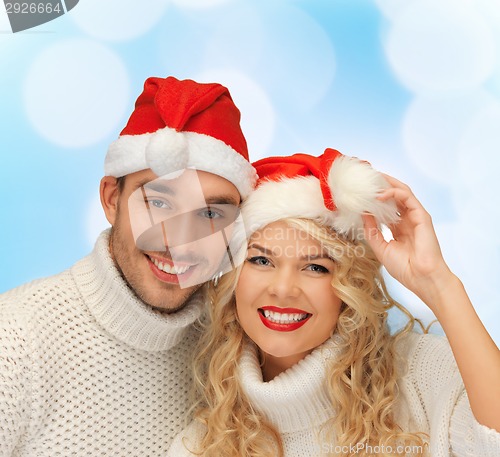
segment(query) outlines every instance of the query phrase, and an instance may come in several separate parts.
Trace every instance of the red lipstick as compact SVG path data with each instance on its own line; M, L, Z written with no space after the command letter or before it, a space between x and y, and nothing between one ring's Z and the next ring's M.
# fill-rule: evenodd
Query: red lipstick
M259 309L258 313L261 320L264 325L272 330L284 332L292 331L296 330L304 325L309 319L312 315L302 310L294 308L282 308L271 306L267 306ZM272 321L264 316L264 310L282 314L306 314L307 316L302 320L289 323L280 323Z
M265 310L268 310L274 312L280 313L305 314L310 314L305 311L300 309L292 308L284 308L272 306L265 306L259 309Z

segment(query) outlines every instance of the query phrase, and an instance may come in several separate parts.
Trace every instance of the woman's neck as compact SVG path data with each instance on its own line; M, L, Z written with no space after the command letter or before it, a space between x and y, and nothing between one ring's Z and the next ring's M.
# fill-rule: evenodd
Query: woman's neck
M263 381L266 382L270 381L283 372L287 370L296 364L305 357L313 351L311 350L303 353L295 354L289 356L283 357L276 357L269 354L262 352L259 348L259 357L261 364L262 369Z
M323 424L334 415L332 404L326 385L326 379L327 367L336 360L341 350L338 339L332 338L305 357L285 370L283 363L281 375L276 375L269 383L264 380L261 360L257 349L253 343L246 341L243 348L238 368L238 376L243 392L254 409L276 427L280 433L294 433L311 429L312 426ZM276 365L270 364L275 369Z

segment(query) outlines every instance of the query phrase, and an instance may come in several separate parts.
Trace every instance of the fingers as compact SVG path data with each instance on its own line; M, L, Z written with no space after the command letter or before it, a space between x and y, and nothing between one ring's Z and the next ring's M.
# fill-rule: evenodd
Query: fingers
M391 199L391 198L395 200L397 204L398 204L405 208L411 209L424 208L421 204L411 191L409 189L405 189L392 187L383 191L382 193L377 196L378 199L384 201Z
M410 190L410 187L406 184L391 176L387 174L383 173L382 174L386 180L391 186L403 189L407 189Z
M390 179L398 182L397 187L391 187L381 192L376 198L382 201L385 201L390 199L394 199L396 203L399 212L402 218L409 211L418 211L418 213L424 215L424 214L428 215L427 211L413 193L409 187L393 178Z
M378 260L382 262L383 255L386 247L388 244L385 240L378 226L374 216L365 213L362 217L364 225L364 233L365 239L373 251L376 256Z

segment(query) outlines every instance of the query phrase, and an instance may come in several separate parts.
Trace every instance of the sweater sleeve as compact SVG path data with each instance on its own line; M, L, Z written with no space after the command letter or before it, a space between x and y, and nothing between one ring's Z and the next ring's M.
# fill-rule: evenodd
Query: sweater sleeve
M410 365L410 376L418 394L430 431L430 445L431 455L450 455L454 457L500 457L500 433L478 423L472 412L464 385L449 344L446 338L434 335L422 335L417 338L413 337L414 347Z
M30 418L30 375L30 359L29 342L23 330L22 317L11 312L9 308L15 306L15 302L10 305L0 297L0 444L0 457L8 457L13 454L22 437L26 432Z
M193 421L181 432L175 437L167 453L167 457L189 457L198 455L200 454L195 454L190 450L199 451L197 448L206 432L205 426L197 421Z
M465 389L461 395L453 411L450 423L450 440L452 455L455 457L475 457L479 456L484 457L496 457L500 456L500 433L481 424L476 420L471 409Z

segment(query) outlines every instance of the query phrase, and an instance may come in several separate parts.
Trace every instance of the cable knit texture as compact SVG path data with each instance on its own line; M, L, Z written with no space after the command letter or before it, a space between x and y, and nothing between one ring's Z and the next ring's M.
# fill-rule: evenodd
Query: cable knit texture
M447 340L439 336L412 333L400 342L398 350L405 362L405 374L399 381L401 393L395 414L399 424L407 431L422 431L430 434L429 455L433 457L500 457L500 434L478 423L473 416L462 382ZM309 457L335 455L335 443L327 442L322 438L321 427L335 413L327 397L324 384L327 363L334 363L338 353L338 336L334 336L298 363L269 382L263 382L255 347L249 344L245 346L240 362L240 379L243 390L257 411L269 419L281 433L286 457ZM204 426L197 422L193 422L174 440L167 457L193 456L186 448L195 449L205 432ZM351 443L354 449L358 443Z
M92 253L61 274L27 284L0 295L0 457L107 456L122 457L164 456L173 438L183 427L188 404L188 393L191 382L190 358L199 333L193 325L203 309L203 299L196 294L183 310L171 315L164 315L154 311L135 296L116 269L108 251L109 231L100 236Z

